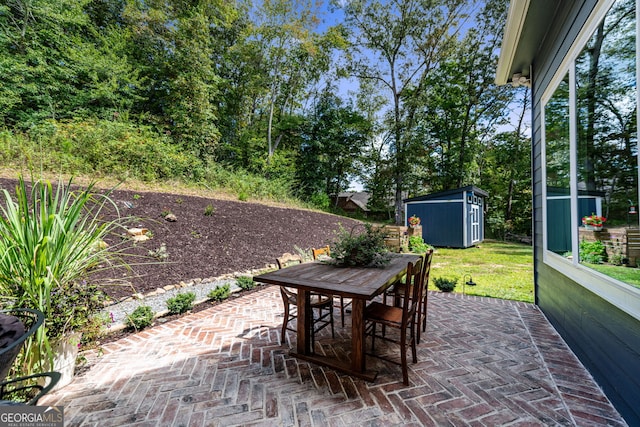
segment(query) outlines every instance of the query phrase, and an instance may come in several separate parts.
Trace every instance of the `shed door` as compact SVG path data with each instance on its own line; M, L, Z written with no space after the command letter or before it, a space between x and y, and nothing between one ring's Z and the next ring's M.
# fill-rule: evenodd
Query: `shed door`
M471 238L473 243L480 241L480 205L471 205Z

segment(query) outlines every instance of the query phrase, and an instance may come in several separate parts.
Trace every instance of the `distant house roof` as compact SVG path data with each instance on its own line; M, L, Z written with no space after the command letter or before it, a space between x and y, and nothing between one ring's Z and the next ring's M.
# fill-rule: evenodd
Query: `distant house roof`
M472 185L451 190L446 190L421 196L405 199L403 201L404 203L418 201L427 200L460 193L462 192L471 191L475 194L485 197L489 196L487 192L475 186Z
M350 201L356 205L359 208L366 212L370 211L367 206L370 196L369 192L342 192L338 194L338 199L341 203L345 203Z

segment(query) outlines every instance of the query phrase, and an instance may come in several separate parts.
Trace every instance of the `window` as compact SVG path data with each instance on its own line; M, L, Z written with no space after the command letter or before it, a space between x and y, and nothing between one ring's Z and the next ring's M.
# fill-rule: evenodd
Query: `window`
M586 25L550 88L543 96L544 207L544 228L545 262L563 262L593 273L608 283L621 283L640 289L640 229L637 208L639 201L637 131L638 104L636 62L636 0L604 0L594 9L593 18ZM605 218L603 231L599 231L582 219L591 216Z

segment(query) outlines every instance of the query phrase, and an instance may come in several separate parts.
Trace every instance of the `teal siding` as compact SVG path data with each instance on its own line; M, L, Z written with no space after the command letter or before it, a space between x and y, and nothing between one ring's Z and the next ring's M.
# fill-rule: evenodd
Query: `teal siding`
M583 0L563 3L555 18L533 63L532 154L534 205L534 271L536 303L590 372L629 425L640 425L640 405L637 400L640 395L640 322L577 283L567 278L543 263L542 191L541 122L541 97L580 29L588 17L596 2Z

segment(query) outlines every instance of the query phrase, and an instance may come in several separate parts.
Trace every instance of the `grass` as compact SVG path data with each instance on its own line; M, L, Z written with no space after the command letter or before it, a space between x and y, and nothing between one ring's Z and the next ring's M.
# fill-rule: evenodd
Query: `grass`
M608 276L631 285L637 288L640 288L640 268L631 268L623 266L619 266L603 264L595 264L583 263L584 265Z
M475 247L460 249L438 248L434 254L430 276L429 290L437 290L432 280L437 277L457 279L457 285L454 292L482 296L527 302L532 303L534 299L533 268L533 250L531 246L513 243L497 242L485 242ZM467 274L471 276L476 286L462 286L468 279Z

